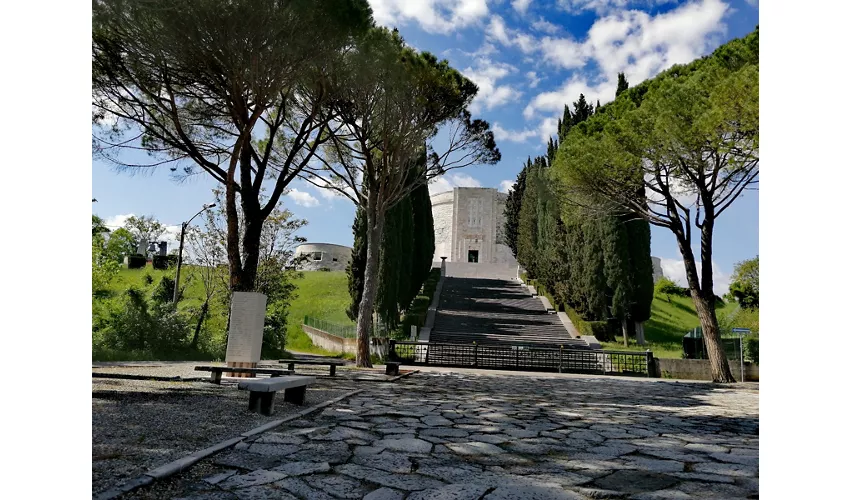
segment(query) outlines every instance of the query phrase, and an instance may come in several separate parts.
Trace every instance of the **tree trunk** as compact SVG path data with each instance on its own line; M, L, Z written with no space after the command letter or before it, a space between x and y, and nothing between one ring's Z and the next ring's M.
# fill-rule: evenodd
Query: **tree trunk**
M199 337L199 333L208 310L209 301L207 299L202 307L196 327L191 345L193 349L196 349Z
M357 323L357 351L356 366L361 367L371 367L369 339L372 323L372 314L378 287L378 274L380 262L380 249L384 223L382 214L378 214L378 210L367 210L368 235L367 240L367 255L364 276L363 294L359 305Z
M713 282L711 258L711 235L712 225L705 221L702 228L702 287L699 278L693 253L682 233L677 233L677 241L682 255L687 278L690 290L703 332L703 336L712 370L712 377L714 382L721 383L735 382L728 361L722 348L718 323L714 306ZM706 218L710 217L707 212Z
M635 322L635 326L637 342L640 345L645 345L646 342L644 334L644 322Z
M626 318L621 321L622 332L623 336L624 346L628 347L629 332Z

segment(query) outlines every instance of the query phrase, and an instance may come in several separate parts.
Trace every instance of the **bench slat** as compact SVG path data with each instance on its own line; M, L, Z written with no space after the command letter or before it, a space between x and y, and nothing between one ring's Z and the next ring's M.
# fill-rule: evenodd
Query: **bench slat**
M283 389L306 386L315 383L315 377L307 376L294 376L290 377L286 377L272 378L256 380L242 381L238 383L239 390L248 390L254 392L276 392Z

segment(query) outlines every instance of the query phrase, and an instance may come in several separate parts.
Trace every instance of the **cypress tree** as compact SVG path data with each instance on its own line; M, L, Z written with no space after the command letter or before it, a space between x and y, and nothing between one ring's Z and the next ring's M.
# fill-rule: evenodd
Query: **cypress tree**
M409 294L412 287L414 233L412 204L410 196L406 196L394 208L398 213L398 225L397 246L396 250L399 254L397 260L396 278L397 282L396 302L398 311L406 310L414 297Z
M581 287L587 315L584 319L599 321L607 319L607 298L606 294L607 284L605 276L604 261L602 246L602 240L598 221L588 216L582 223L585 242L582 251L582 266Z
M401 207L397 204L387 212L384 233L383 233L380 264L378 279L378 288L375 305L375 310L383 325L388 330L393 330L398 326L399 318L397 301L399 288L401 235Z
M358 310L363 291L365 267L367 254L367 225L365 209L358 207L352 227L354 238L351 260L346 269L348 280L348 288L351 302L346 311L347 316L353 321L357 320Z
M629 84L625 77L624 73L620 72L622 73L618 73L618 82L615 97L620 95L623 92L629 88Z
M531 160L529 156L526 164L519 173L515 182L507 197L505 208L505 239L508 246L516 259L518 255L518 243L520 212L523 197L526 186L526 176L531 167Z
M527 271L531 278L537 278L535 252L537 247L538 225L537 209L538 205L538 184L537 174L540 163L536 160L527 173L526 184L522 199L520 210L517 247L517 260Z
M561 120L561 124L558 130L558 134L560 142L563 142L573 123L573 119L571 114L567 105L565 103L563 116Z
M624 336L624 341L627 345L629 327L628 322L632 320L633 289L629 250L628 232L620 218L615 216L604 216L599 221L604 263L604 267L610 315L620 321Z
M601 107L601 105L599 100L598 98L596 105L595 111L598 112Z
M588 119L593 113L593 109L592 105L588 104L583 94L580 94L579 100L573 103L574 112L573 113L571 123L574 126Z
M651 235L649 223L641 218L635 217L624 224L628 234L630 263L633 292L631 317L636 324L637 336L639 342L643 341L643 323L649 319L651 314L651 306L654 294L654 286L652 264L650 251Z
M411 201L413 234L413 244L411 252L411 278L407 292L407 297L402 300L407 302L408 306L419 292L431 269L435 250L435 240L432 209L427 184L423 184L411 192Z

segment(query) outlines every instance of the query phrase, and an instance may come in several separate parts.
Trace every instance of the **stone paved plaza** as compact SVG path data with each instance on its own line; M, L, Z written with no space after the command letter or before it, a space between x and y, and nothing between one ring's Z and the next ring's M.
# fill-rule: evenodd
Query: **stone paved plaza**
M393 383L368 386L365 391L301 420L293 421L198 464L191 470L135 494L199 499L321 499L344 498L391 499L434 499L723 498L758 498L758 388L626 378L498 373L489 374L424 372Z

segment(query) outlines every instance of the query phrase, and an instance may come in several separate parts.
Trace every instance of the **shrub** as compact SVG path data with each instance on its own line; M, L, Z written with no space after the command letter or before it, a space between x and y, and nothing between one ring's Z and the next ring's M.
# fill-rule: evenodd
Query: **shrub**
M145 256L138 254L127 256L127 265L128 269L135 269L144 268L147 262Z
M669 303L670 299L670 295L675 296L686 297L690 296L690 292L688 288L680 287L666 277L662 277L655 283L655 295L665 295Z
M166 255L168 256L154 255L152 261L152 265L154 269L163 270L176 266L177 262L177 255Z
M753 362L757 364L759 363L759 338L758 334L752 334L744 337L743 347L744 351L744 356L745 360Z
M174 308L173 304L152 304L148 302L143 291L132 286L125 293L120 303L110 310L106 311L107 318L101 319L101 332L100 341L103 348L125 351L148 350L155 353L160 353L185 348L189 325L187 320Z
M322 267L318 269L318 271L323 272L330 272L331 270L330 268L326 267Z

